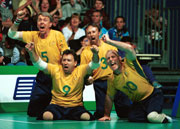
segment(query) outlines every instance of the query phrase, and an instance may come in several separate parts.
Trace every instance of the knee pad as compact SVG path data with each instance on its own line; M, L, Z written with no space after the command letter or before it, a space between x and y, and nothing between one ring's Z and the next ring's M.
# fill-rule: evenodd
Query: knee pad
M43 120L48 120L46 121L50 120L53 120L53 116L52 112L47 111L43 113Z
M158 114L158 113L154 111L150 113L147 115L147 117L148 121L154 123L165 123L172 122L172 121L171 117L167 116L164 114Z
M81 114L80 119L82 120L86 120L86 121L90 120L90 113L89 115L86 111L85 113Z

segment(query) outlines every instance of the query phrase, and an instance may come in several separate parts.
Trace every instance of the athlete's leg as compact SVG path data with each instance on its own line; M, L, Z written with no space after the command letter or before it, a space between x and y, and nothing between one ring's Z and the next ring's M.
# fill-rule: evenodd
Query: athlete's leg
M30 100L28 107L28 112L27 112L29 116L34 117L38 116L49 104L51 100L52 95L51 94L52 83L51 79L49 75L45 75L43 72L39 72L36 78L36 83L32 91L31 97Z
M128 116L128 112L129 114L130 107L132 103L128 97L129 96L126 96L123 92L119 91L118 91L115 96L114 99L114 104L116 112L118 116L118 117L123 118L127 118Z
M96 112L94 114L95 118L98 119L104 116L104 109L105 103L105 99L107 88L107 80L102 80L104 81L100 80L95 80L93 84L95 92L96 106Z

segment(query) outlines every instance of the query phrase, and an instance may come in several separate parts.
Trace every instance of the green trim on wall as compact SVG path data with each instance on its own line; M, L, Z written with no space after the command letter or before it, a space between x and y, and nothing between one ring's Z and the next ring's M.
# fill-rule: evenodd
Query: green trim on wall
M0 66L0 75L7 75L11 74L9 75L16 74L20 75L23 74L36 74L38 71L38 69L33 66Z
M7 113L10 112L23 112L27 111L28 103L26 102L20 102L16 103L0 103L0 113L3 112Z
M12 102L10 103L0 103L0 113L4 113L15 112L25 112L27 111L28 103L29 102ZM85 100L84 105L87 110L94 110L96 109L96 105L95 101L86 101ZM114 106L113 109L114 111Z
M10 103L0 103L0 112L7 112L5 113L12 112L26 112L27 111L28 103L29 102L14 102ZM87 110L95 110L96 105L94 101L87 101L83 103L85 104L84 105Z

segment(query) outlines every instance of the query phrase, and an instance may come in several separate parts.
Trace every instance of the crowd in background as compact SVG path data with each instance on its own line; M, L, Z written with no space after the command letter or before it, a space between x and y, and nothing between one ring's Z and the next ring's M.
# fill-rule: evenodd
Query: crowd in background
M104 9L104 5L103 1L99 0L100 1L95 2L94 7L88 9L86 0L29 0L21 0L16 10L13 9L13 0L1 0L0 5L0 60L0 65L32 65L30 60L28 54L24 48L25 44L20 41L15 40L11 39L7 36L8 29L10 28L14 21L19 10L25 9L27 13L26 17L24 17L18 29L20 31L33 31L38 30L36 20L37 22L37 14L40 12L48 12L52 15L53 19L52 25L52 29L57 30L63 32L64 35L69 46L76 50L78 55L80 54L77 50L82 51L85 46L79 41L82 36L85 36L85 28L88 24L92 22L92 20L99 23L101 27L105 28L105 30L110 28L110 25L108 16L103 9ZM100 12L99 16L96 15L92 16L91 14L98 9ZM78 45L73 45L76 43Z

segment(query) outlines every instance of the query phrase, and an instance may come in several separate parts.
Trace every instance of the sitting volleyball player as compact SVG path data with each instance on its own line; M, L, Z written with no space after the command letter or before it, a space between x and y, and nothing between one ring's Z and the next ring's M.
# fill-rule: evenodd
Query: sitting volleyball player
M111 79L108 80L108 88L105 101L105 110L104 117L103 117L99 119L100 121L111 120L110 115L111 110L114 97L114 96L118 90L123 92L124 93L131 99L133 103L131 106L128 116L128 120L132 122L144 122L161 123L165 123L172 122L172 119L168 116L162 113L163 99L163 95L161 90L153 87L146 79L143 71L136 58L136 54L132 45L123 42L110 40L107 35L103 35L103 39L105 43L115 46L119 49L123 51L125 51L125 57L123 63L121 59L122 58L118 55L117 51L111 50L108 51L106 55L107 61L108 64L113 71L113 75Z
M92 70L98 68L100 64L99 65L98 49L95 45L91 47L91 51L93 52L92 62L88 64L82 65L76 67L77 63L77 56L74 51L70 50L65 50L63 53L61 61L61 65L54 65L50 63L47 63L41 60L41 59L36 53L34 49L34 43L30 43L26 45L26 48L34 65L45 72L50 74L52 76L53 84L52 95L52 99L50 103L46 108L40 115L37 119L50 120L60 120L64 119L79 120L92 120L94 119L91 113L90 113L84 108L83 104L83 100L82 96L83 96L84 81L84 77L92 72Z

